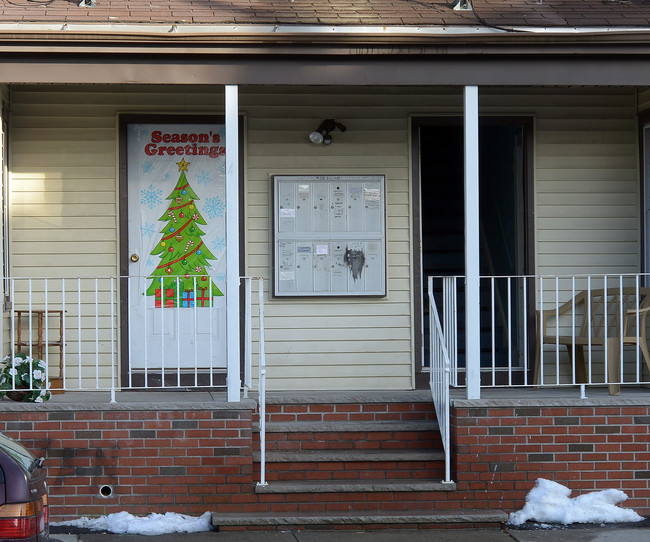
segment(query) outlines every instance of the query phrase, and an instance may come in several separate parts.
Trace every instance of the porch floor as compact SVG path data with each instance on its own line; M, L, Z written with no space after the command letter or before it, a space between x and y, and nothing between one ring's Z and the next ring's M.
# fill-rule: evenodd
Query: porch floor
M575 406L580 404L589 405L650 405L650 385L646 387L622 387L620 395L611 397L606 386L586 387L586 398L581 398L579 386L532 388L482 388L480 399L467 400L465 388L451 389L450 394L451 403L457 406L495 406L560 405ZM115 406L136 405L139 409L149 403L154 409L158 405L192 405L192 409L211 408L256 408L259 394L252 392L239 403L228 403L226 391L207 391L195 390L189 391L167 390L163 391L124 391L115 393ZM430 390L387 390L365 391L317 391L267 392L266 404L311 403L431 402ZM55 409L59 406L73 404L90 408L110 406L111 394L107 391L67 391L63 393L54 394L48 402L32 406L38 410L50 405ZM31 403L17 403L4 398L0 403L1 410L25 409Z
M254 410L257 406L257 402L248 398L244 398L238 403L228 402L226 392L202 391L184 391L170 390L168 391L135 391L116 392L115 397L115 402L111 404L111 394L107 391L69 391L53 394L49 400L43 403L35 403L15 402L7 398L0 399L0 410L4 411L19 410L66 410L72 407L78 410L151 410L168 409L175 410L179 409L194 410Z
M650 405L650 385L646 387L621 387L620 395L616 396L610 395L607 386L597 386L585 387L585 398L581 397L580 386L549 387L537 388L533 387L485 388L481 389L481 399L467 400L465 389L450 389L450 398L453 405L457 407L478 406L567 406L646 405Z

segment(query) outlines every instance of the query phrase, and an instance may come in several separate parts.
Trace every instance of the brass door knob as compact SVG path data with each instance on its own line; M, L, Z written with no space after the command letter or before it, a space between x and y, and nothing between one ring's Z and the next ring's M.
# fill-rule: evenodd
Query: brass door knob
M133 263L134 261L134 263L139 261L139 257L136 253L132 254L130 258Z

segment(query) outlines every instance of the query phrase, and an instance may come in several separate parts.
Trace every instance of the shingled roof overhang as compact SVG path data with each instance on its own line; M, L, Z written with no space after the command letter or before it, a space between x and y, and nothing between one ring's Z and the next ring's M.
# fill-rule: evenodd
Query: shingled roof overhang
M15 83L198 84L405 85L650 85L650 30L639 28L558 29L536 28L502 30L484 27L325 27L261 25L190 29L175 25L143 25L127 31L125 25L99 25L90 30L67 25L54 29L51 25L37 28L32 25L0 25L0 82Z

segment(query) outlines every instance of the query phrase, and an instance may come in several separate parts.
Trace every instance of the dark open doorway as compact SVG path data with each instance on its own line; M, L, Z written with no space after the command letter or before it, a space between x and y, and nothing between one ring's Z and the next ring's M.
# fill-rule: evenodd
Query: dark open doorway
M419 267L421 271L416 298L421 305L416 314L422 314L422 334L418 334L422 344L416 344L417 352L421 354L420 367L428 367L428 327L429 323L427 276L464 275L465 261L464 218L464 155L462 118L446 118L442 119L421 119L413 123L413 140L416 146L414 169L416 182L415 229L420 237L416 239L416 246L421 246ZM531 231L532 213L531 193L529 188L531 165L532 121L525 118L481 118L479 131L480 272L482 276L524 276L533 268ZM527 370L522 360L529 358L523 351L522 323L517 317L506 319L504 310L497 310L495 323L489 340L481 338L481 367L491 366L494 360L497 366L512 365L520 372ZM515 287L508 292L497 281L494 294L483 288L481 295L495 295L495 300L481 300L481 306L522 307L524 293ZM458 366L465 367L463 287L458 290L459 317ZM495 316L486 312L481 315L482 331L486 319ZM520 353L513 362L511 355L513 351Z

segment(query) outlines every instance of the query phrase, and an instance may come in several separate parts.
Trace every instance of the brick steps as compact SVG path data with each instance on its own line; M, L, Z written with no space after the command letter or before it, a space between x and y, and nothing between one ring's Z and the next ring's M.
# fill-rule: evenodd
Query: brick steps
M369 527L374 529L381 528L411 528L415 527L442 528L447 526L462 527L495 526L507 521L508 516L504 511L496 510L466 510L458 512L443 512L425 511L384 513L362 512L336 512L321 514L322 513L251 514L247 515L214 513L212 519L212 524L219 527L219 530L246 529L285 529L290 527L307 529L311 528L320 529L329 527L335 529L355 529Z
M362 434L353 438L360 438L355 447L350 449L315 449L305 450L305 445L315 445L322 437L315 424L312 432L299 431L294 434L304 437L303 446L297 446L295 450L267 451L265 456L266 466L266 479L270 482L324 481L329 480L346 481L396 480L401 482L410 479L441 479L444 471L444 452L433 448L433 440L429 440L429 447L413 449L406 448L398 449L391 446L387 448L375 447L366 449L368 435L372 435L372 430L368 426L381 425L380 421L374 424L365 424L367 430ZM259 473L260 451L253 452L254 474ZM402 446L409 446L411 441L405 441ZM380 439L372 439L372 443L380 443ZM385 434L382 427L378 434ZM358 435L355 431L348 435Z
M422 449L441 448L442 445L437 422L428 420L399 422L322 422L272 422L265 425L267 451L290 451L337 450L369 450ZM254 424L253 431L259 431L259 424Z
M432 403L421 399L414 402L375 398L369 393L363 399L350 397L340 402L306 397L286 403L277 398L268 404L265 428L265 486L257 484L251 497L242 501L239 506L219 507L214 524L226 528L271 528L284 525L306 526L423 525L434 522L453 523L459 514L429 514L439 502L441 507L456 487L453 483L443 483L444 459L439 430ZM259 420L253 420L253 480L260 480ZM489 514L489 524L495 517Z
M255 492L259 494L314 493L345 493L366 492L370 493L387 492L415 492L452 491L456 489L456 484L452 482L446 483L439 481L426 481L411 480L407 481L397 480L389 480L385 481L366 481L362 482L322 481L288 482L275 482L264 485L256 485Z
M311 431L334 432L366 432L369 428L368 422L340 422L324 421L312 422L314 421L300 422L295 422L266 422L265 429L267 433L282 432L307 432ZM372 422L372 431L378 430L385 431L438 431L439 427L437 421L433 420L413 420L409 421L376 421ZM253 431L259 431L260 422L253 423Z
M276 452L272 451L266 453L267 468L270 463L292 463L297 462L301 463L314 462L376 462L425 461L433 461L444 460L444 453L440 451L424 450L377 449L379 450L318 450L293 452L281 451ZM261 455L259 451L253 453L253 462L259 462Z

